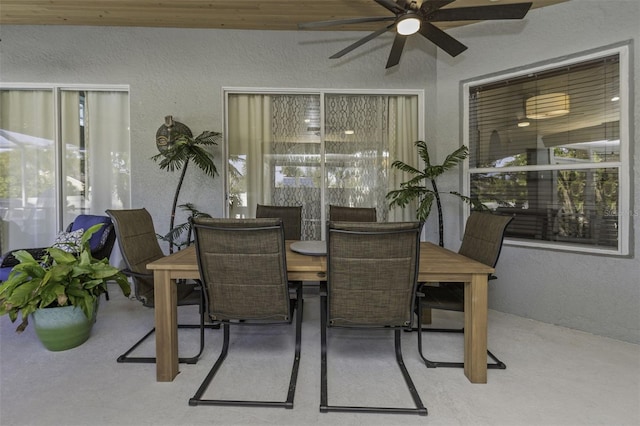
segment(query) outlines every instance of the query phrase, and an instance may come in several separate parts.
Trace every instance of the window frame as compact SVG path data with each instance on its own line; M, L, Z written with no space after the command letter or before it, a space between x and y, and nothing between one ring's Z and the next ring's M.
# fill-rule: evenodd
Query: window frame
M239 94L290 95L317 95L320 99L320 111L325 111L325 100L327 96L340 95L403 96L415 96L417 100L417 140L424 140L425 130L425 89L347 89L315 88L233 87L222 87L223 98L224 134L224 141L222 149L223 159L222 164L223 170L222 174L225 199L223 213L224 217L229 217L229 167L228 163L229 155L229 144L228 137L229 117L228 110L229 96ZM327 163L324 150L326 140L325 127L325 121L320 121L320 161L319 165L322 176L326 176L326 167ZM328 217L328 212L323 201L320 206L321 210L321 217ZM326 185L322 185L321 190L321 199L325 200ZM324 239L325 229L321 227L322 238Z
M55 197L57 205L55 209L56 216L55 221L58 230L63 230L66 225L62 198L63 196L62 186L64 185L63 178L64 161L62 157L64 154L61 146L62 142L61 116L62 112L61 103L61 93L65 91L104 92L126 92L130 98L130 85L124 84L91 84L37 83L13 83L0 82L0 90L43 90L51 91L53 104L52 108L52 112L54 116L54 127L53 131L54 139L54 166L56 175L55 184ZM128 204L131 205L131 194L129 194ZM131 147L129 144L129 158Z
M530 73L534 73L615 55L619 56L620 88L620 110L620 161L589 163L582 166L572 166L571 169L617 168L619 172L618 213L618 247L614 249L585 244L575 244L550 241L519 239L505 237L504 244L506 245L584 253L621 256L630 256L631 196L631 159L630 154L631 92L630 88L631 80L629 42L605 47L511 69L461 81L460 86L462 117L461 127L463 144L472 149L469 136L470 106L469 98L470 90L475 86L507 80ZM462 184L463 194L469 196L471 192L471 174L483 172L506 172L563 170L567 168L564 164L535 165L492 168L470 168L468 157L463 163ZM462 219L464 222L470 214L470 205L464 204Z

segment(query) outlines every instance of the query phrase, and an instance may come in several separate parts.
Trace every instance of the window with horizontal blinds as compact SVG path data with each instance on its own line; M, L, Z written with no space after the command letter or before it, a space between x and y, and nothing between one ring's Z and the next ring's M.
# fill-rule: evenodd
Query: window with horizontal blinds
M467 170L467 186L469 195L497 213L513 215L514 219L506 232L506 237L523 244L548 245L571 250L608 252L622 254L627 253L628 226L629 218L628 155L622 155L628 148L628 133L623 126L628 126L628 93L622 93L627 84L628 73L622 63L626 59L625 48L621 48L559 64L537 68L465 85L467 133L466 138L470 152Z

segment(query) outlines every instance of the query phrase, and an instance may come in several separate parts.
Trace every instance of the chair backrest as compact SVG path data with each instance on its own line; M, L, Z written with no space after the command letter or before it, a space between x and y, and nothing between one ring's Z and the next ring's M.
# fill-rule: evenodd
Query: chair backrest
M488 213L472 212L467 220L464 234L461 246L458 253L492 267L496 266L501 250L506 228L513 219L511 216L505 216Z
M107 210L106 212L111 218L114 224L119 247L127 269L134 274L135 292L136 297L146 305L153 306L153 276L151 271L146 268L147 264L163 257L164 254L159 244L151 216L145 208L139 209L117 210Z
M194 229L196 250L201 279L205 286L208 298L208 313L212 320L262 320L270 322L285 322L291 320L285 249L284 229L281 218L234 219L203 218L192 218Z
M330 220L327 231L328 251L327 279L328 319L328 326L407 326L411 323L417 280L419 257L421 222L373 223L334 222Z
M336 221L359 222L377 222L376 208L352 207L329 205L329 221Z
M85 230L97 224L103 224L102 228L93 234L89 241L89 246L93 257L97 259L109 259L115 242L116 237L114 227L111 220L108 216L96 215L91 215L81 214L76 217L73 222L70 223L66 229L67 232L72 232L80 229Z
M281 218L283 222L285 238L285 240L301 240L301 234L302 206L279 206L263 205L257 204L256 213L256 218Z

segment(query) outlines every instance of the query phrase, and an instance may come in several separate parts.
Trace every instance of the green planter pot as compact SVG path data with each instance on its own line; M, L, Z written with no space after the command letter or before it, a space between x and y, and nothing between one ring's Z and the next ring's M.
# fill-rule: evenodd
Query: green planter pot
M85 342L89 337L95 320L95 313L98 309L94 310L94 316L91 320L87 319L82 309L74 306L65 306L63 307L46 308L36 310L32 315L33 322L37 336L46 348L51 351L64 351L78 346Z

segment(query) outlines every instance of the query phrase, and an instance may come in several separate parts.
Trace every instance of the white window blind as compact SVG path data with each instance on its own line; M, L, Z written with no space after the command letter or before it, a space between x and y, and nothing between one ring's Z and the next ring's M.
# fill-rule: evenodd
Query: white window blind
M540 244L581 251L599 251L623 254L628 250L628 236L623 231L628 225L628 150L627 111L626 74L621 51L617 50L604 55L512 74L507 77L467 85L467 138L470 150L467 179L469 195L478 199L495 212L516 216L506 233L507 237L522 244Z

